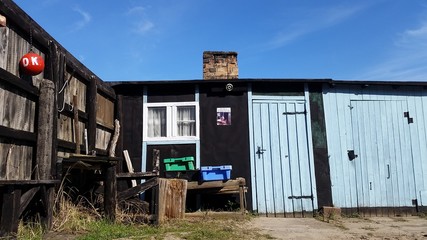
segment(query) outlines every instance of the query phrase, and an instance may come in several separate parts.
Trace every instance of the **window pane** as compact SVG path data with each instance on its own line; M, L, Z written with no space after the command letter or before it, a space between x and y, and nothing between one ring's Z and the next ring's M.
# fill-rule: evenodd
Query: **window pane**
M166 137L166 107L152 107L148 108L148 127L147 131L148 133L148 137Z
M177 107L177 132L178 136L196 136L196 125L195 106L183 106L181 107Z

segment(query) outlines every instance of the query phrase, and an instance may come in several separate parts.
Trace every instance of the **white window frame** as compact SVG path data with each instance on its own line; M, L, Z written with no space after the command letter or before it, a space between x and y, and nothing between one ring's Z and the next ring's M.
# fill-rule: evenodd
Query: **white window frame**
M144 141L169 141L184 140L182 141L191 140L195 140L193 141L199 140L200 128L199 110L199 106L198 102L167 102L163 103L145 103L143 109L143 137ZM177 107L183 107L186 106L195 106L196 136L177 136ZM166 137L148 137L148 109L151 107L166 107Z

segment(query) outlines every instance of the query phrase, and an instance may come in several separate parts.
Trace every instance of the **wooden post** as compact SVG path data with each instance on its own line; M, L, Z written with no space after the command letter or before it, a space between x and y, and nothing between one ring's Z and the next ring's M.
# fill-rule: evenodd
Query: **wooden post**
M119 120L115 119L114 124L114 133L112 138L110 142L109 151L109 156L111 157L115 157L115 154L117 142L120 134L120 124Z
M50 69L47 73L47 79L53 80L51 81L55 83L55 89L61 89L64 83L64 78L65 58L64 54L60 51L57 44L53 40L50 44L49 52L50 60L48 66L50 65ZM61 104L64 100L64 95L61 93L59 97L56 93L55 95L54 102L55 109L53 113L53 123L52 132L53 136L52 141L52 169L57 169L52 172L56 177L57 180L62 178L57 176L62 175L62 167L59 171L56 167L58 138L57 128L58 124L58 103L60 99Z
M2 203L2 207L0 223L0 238L12 235L16 235L18 230L19 216L20 203L21 193L21 189L14 186L8 186L3 194Z
M160 154L160 150L156 149L153 149L153 164L152 162L153 168L153 172L158 172L159 170Z
M129 173L134 173L134 169L129 155L128 150L124 150L123 153L126 163ZM137 185L136 180L132 179L134 180L131 180L132 187L135 187Z
M75 138L76 148L75 153L79 154L81 153L80 148L81 143L80 140L81 139L80 136L79 119L78 114L78 100L76 95L73 95L73 105L74 121L73 119L74 125Z
M116 169L116 164L111 163L105 167L104 172L105 176L104 183L104 209L106 214L106 218L111 221L114 222L116 218L116 214L117 194L117 190Z
M95 151L96 145L96 130L97 126L96 115L97 115L96 110L97 88L96 79L91 77L90 82L88 89L87 100L87 101L86 105L88 109L88 140L89 152L92 153Z
M245 214L246 211L244 201L245 201L245 197L244 190L245 192L244 186L240 185L239 188L240 205L240 209L242 214Z
M185 216L186 203L187 185L187 180L177 179L159 179L157 210L156 213L157 214L156 219L157 224L162 224L166 219L171 218L176 218L183 219Z
M54 151L53 144L54 135L56 127L54 127L54 123L56 116L55 89L55 84L49 80L43 79L40 83L40 92L39 103L38 122L37 141L36 160L38 167L36 177L37 180L52 180L52 165L53 167L55 157L53 155ZM55 190L54 187L49 185L50 186L43 186L42 196L44 205L44 216L42 216L42 224L45 229L50 230L52 225L53 217L54 194Z
M53 144L52 144L54 136L53 135L54 123L53 125L55 110L54 102L55 96L55 86L52 81L43 79L40 84L40 90L38 120L36 164L38 165L36 179L41 180L47 180L51 179L52 175L52 149Z
M55 190L54 186L50 185L44 185L40 187L41 189L42 200L44 208L44 214L41 215L41 222L44 229L50 230L52 226L53 214L54 203L55 195Z

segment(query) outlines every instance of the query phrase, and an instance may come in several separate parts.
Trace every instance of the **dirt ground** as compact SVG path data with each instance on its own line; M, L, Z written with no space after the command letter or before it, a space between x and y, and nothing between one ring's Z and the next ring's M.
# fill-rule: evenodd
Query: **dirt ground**
M277 239L367 239L427 239L427 218L422 218L415 216L413 217L381 217L359 218L343 218L327 222L312 218L273 218L259 217L255 218L250 222L248 227L258 229L263 233L267 234Z
M250 217L250 221L245 221L241 228L259 233L262 239L301 239L308 240L312 239L321 240L332 239L336 240L345 239L366 239L373 240L377 239L388 240L404 240L408 239L415 240L427 240L427 217L422 217L413 216L411 217L374 217L364 218L360 217L354 218L341 218L334 220L324 221L320 218L294 218ZM76 238L76 236L52 232L46 235L43 239L58 239L71 240ZM208 213L216 219L225 219L241 217L240 213ZM202 219L206 213L197 213L186 216L186 219ZM168 236L164 239L171 240L182 239L174 236ZM119 240L138 239L135 235L135 238L122 238ZM250 234L248 236L254 236ZM250 237L248 239L254 238Z

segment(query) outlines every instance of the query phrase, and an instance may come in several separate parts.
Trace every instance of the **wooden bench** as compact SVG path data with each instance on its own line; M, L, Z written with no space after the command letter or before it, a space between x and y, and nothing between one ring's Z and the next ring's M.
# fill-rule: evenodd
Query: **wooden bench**
M187 190L201 190L215 194L239 194L240 200L240 209L243 214L246 212L245 200L246 186L245 188L246 182L244 178L238 178L225 181L207 181L203 182L193 181L188 182L187 186Z
M41 198L43 205L43 211L41 214L41 223L45 229L51 229L52 224L55 184L59 184L59 180L0 180L0 195L2 203L1 205L0 226L0 238L5 237L16 236L18 230L19 220L20 217L37 192L41 192Z
M107 219L111 221L115 221L116 215L117 193L116 166L123 158L115 157L92 156L88 155L73 155L68 158L62 158L58 159L57 167L62 170L70 168L74 169L95 170L101 170L102 179L104 183L104 208L105 214Z

